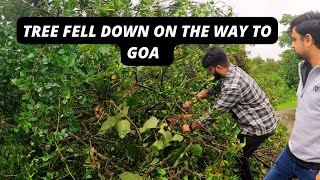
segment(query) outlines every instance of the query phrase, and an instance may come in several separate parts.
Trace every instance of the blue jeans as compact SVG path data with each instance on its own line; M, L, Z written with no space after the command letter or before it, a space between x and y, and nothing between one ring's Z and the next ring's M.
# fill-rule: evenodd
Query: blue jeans
M284 149L278 158L273 166L265 177L264 180L286 180L294 178L298 178L300 180L314 180L316 179L316 175L319 173L319 169L309 169L304 167L297 164L290 158L286 149Z

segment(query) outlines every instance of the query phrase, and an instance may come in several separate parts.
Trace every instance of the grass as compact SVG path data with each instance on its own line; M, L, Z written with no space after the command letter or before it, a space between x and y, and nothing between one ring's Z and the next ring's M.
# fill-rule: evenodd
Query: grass
M276 106L276 110L282 110L292 108L296 108L297 106L297 101L290 101L292 102L287 102L280 104Z

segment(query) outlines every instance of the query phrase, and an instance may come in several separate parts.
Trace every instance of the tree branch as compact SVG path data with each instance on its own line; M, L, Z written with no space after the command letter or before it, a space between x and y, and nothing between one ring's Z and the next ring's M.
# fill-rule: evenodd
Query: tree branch
M258 157L256 154L253 154L254 157L259 161L269 168L271 168L271 166Z
M120 108L112 101L114 100L109 100L111 101L107 101L109 102L121 112L119 113L122 113L127 120L134 126L139 137L140 141L142 141L141 135L138 128L137 127L126 114L124 114Z
M149 87L142 85L143 84L134 83L134 85L141 87L145 89L147 89L159 95L164 98L165 98L165 96L159 92Z
M27 9L31 10L38 11L46 13L46 14L51 16L54 17L54 15L43 9L38 8L34 7L29 7L21 4L19 5Z

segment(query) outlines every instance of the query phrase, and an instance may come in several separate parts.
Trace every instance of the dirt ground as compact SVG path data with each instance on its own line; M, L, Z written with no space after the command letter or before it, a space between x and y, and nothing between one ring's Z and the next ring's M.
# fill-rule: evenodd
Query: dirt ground
M276 110L276 115L279 121L286 124L288 128L288 131L287 132L289 137L291 134L295 119L295 108L291 108L293 109L288 109L277 111Z

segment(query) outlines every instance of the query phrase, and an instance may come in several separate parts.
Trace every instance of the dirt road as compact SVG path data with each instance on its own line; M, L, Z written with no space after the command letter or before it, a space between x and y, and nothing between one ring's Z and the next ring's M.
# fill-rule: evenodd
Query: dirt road
M295 119L295 108L291 109L288 109L276 111L276 115L279 121L286 124L288 128L288 131L287 131L290 137L291 134Z

